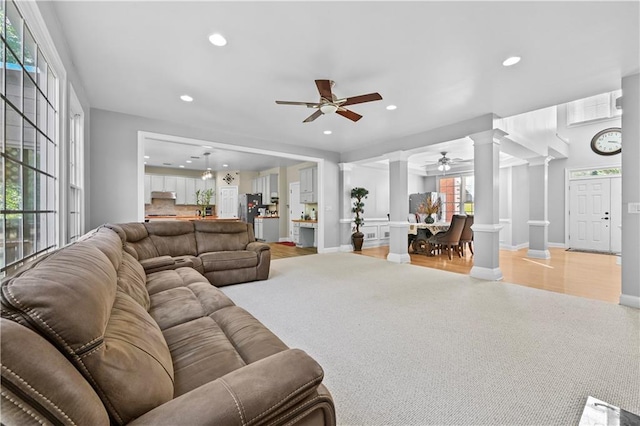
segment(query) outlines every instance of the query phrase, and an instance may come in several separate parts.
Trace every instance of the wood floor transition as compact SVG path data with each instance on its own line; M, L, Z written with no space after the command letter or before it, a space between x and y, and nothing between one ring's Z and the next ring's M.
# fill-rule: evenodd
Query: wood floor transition
M515 251L500 250L500 267L504 276L503 281L510 283L619 304L621 289L621 266L616 263L617 256L601 254L570 252L560 248L550 248L551 258L546 260L527 258L527 249ZM454 257L451 261L446 254L430 257L420 254L409 253L413 265L434 268L468 275L473 265L473 257L468 251L464 258ZM277 259L318 253L315 248L298 248L275 243L270 243L272 259ZM386 259L388 252L388 246L363 249L360 253L353 254Z

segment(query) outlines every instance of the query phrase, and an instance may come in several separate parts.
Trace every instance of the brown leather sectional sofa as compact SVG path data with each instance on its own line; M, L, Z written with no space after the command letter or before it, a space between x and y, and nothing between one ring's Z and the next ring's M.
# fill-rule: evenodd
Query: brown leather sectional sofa
M270 254L269 245L255 240L252 226L243 222L183 221L160 221L144 223L127 223L115 225L105 225L117 232L126 240L125 250L140 262L147 273L187 266L194 268L205 276L213 285L217 286L268 279L270 264Z
M219 256L206 257L197 247L223 251L248 236L222 237L226 242L213 242L220 230L211 224L199 229L194 224L195 252L189 234L177 234L183 225L168 226L149 224L146 237L141 226L104 226L86 235L79 241L32 262L16 274L2 281L0 299L3 315L0 320L2 379L1 421L2 425L49 424L102 425L117 424L150 425L275 425L293 424L335 425L335 412L330 394L322 384L323 372L320 366L303 351L289 348L268 329L209 282L230 283L223 276L225 270L261 269L242 259ZM136 256L144 260L170 255L177 263L176 267L147 273ZM200 273L198 265L178 266L201 259L207 279ZM234 280L254 276L247 270L235 276ZM125 239L137 233L141 237L132 242ZM190 250L181 254L177 247ZM223 269L234 263L236 269Z

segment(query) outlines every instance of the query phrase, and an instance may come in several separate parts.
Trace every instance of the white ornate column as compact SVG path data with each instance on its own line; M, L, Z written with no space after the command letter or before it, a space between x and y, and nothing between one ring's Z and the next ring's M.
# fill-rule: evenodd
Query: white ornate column
M339 163L340 176L339 177L339 187L341 192L340 201L340 223L339 225L340 251L345 252L349 252L353 250L353 247L351 243L352 225L353 220L352 216L351 207L352 203L350 195L352 187L351 177L351 173L353 169L353 164L347 163Z
M528 223L529 227L529 248L526 256L533 258L548 259L551 257L548 248L548 227L550 223L548 220L548 164L552 157L538 157L529 160L529 219Z
M474 142L474 187L475 192L474 209L474 224L472 228L474 232L474 265L470 272L470 276L487 280L501 280L503 275L499 265L499 233L502 227L499 223L499 163L500 141L507 134L499 129L494 129L469 136Z
M390 204L389 208L390 216L390 232L388 261L399 263L410 263L410 257L408 253L408 230L409 224L407 220L407 216L409 212L408 189L408 153L401 151L397 151L388 155L389 161L389 174Z

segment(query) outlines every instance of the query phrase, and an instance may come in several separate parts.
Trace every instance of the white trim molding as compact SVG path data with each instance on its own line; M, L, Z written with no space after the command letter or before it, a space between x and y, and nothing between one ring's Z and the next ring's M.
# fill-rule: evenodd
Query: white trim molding
M550 224L550 222L546 220L530 220L526 223L530 226L543 227L548 227Z
M474 232L487 233L499 233L500 231L503 227L503 225L497 224L482 224L474 223L471 228Z
M640 309L640 297L623 294L621 294L619 304L622 305L634 308Z
M318 249L318 254L335 253L341 251L341 247L329 247L331 248Z
M339 170L345 172L349 172L353 170L354 166L354 164L352 163L339 163L338 166L339 166Z
M407 253L405 254L389 253L386 260L395 263L410 263L411 261L410 255Z
M528 248L529 244L528 242L527 242L516 245L510 245L501 243L500 245L500 249L502 250L513 251L517 251L526 248Z
M491 281L499 281L503 279L503 275L500 268L489 268L474 266L471 270L469 275L474 278Z

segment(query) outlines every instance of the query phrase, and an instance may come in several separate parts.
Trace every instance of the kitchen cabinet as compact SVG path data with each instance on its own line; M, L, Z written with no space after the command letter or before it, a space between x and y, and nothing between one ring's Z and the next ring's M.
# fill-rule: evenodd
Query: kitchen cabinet
M176 177L176 199L175 204L178 205L185 205L186 203L186 182L187 178L183 177ZM166 183L166 179L165 177L165 181Z
M187 178L185 181L185 205L196 205L196 194L195 196L196 186L196 179L192 178ZM197 180L202 181L201 179L197 179Z
M279 239L279 218L275 217L263 217L261 218L255 218L254 223L254 231L256 239L261 240L267 242L277 242Z
M301 222L297 224L299 224L298 237L298 241L295 242L298 247L317 247L317 222Z
M317 203L317 166L307 168L300 169L300 203Z
M293 241L296 245L299 245L300 241L299 237L300 233L300 223L298 222L293 222L293 233L292 237Z
M271 204L271 194L273 193L278 194L278 174L268 174L270 175L260 176L252 180L252 193L262 193L262 204L268 205Z
M151 177L151 192L161 192L165 191L164 186L164 180L165 180L163 175L150 175Z
M178 185L177 181L178 177L176 176L164 176L164 191L173 192L177 192L177 185Z
M175 205L197 205L195 192L198 190L214 189L214 193L211 198L210 205L215 205L215 197L216 183L214 179L204 181L199 178L193 178L181 176L170 176L149 174L145 174L145 191L144 195L146 204L151 204L151 192L175 192L176 196Z

